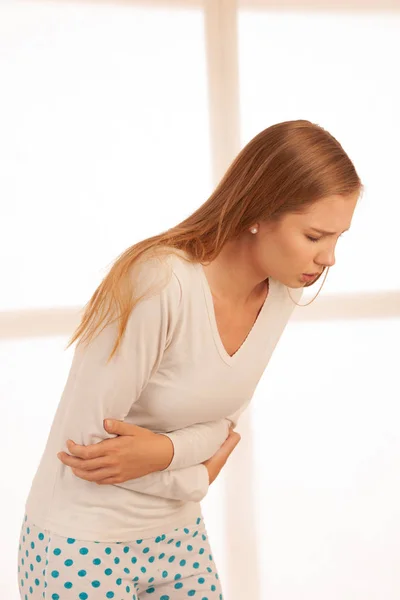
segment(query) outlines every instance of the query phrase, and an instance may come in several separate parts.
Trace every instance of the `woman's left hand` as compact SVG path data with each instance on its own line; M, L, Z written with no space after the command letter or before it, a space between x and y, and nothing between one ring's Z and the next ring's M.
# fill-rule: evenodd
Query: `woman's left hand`
M108 439L92 445L79 445L70 440L66 441L70 455L62 451L57 455L62 463L72 468L73 473L78 477L101 485L122 483L131 479L135 479L156 471L160 471L166 469L172 461L174 450L172 441L165 435L155 433L145 428L115 420L108 420L104 422L105 431L118 435L114 438Z

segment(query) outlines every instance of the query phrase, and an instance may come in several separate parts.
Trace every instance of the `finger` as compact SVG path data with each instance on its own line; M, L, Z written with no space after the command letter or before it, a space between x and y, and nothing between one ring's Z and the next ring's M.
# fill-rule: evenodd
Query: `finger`
M123 421L108 419L104 421L104 427L107 432L112 433L119 435L132 435L130 436L138 435L142 435L149 432L149 430L145 428L132 424Z
M99 485L114 485L122 482L116 477L111 477L95 482Z
M73 468L72 471L76 476L87 481L94 482L99 482L103 480L111 477L114 475L111 469L99 469L92 471L85 471L78 468Z
M87 460L79 458L74 457L64 452L61 452L57 455L60 460L64 464L71 467L78 468L84 470L92 470L100 468L108 468L112 466L109 457L104 457L93 459L89 459Z
M110 440L104 440L95 444L87 445L82 445L76 444L71 440L67 440L67 447L70 453L78 458L87 459L97 458L106 456L107 444Z

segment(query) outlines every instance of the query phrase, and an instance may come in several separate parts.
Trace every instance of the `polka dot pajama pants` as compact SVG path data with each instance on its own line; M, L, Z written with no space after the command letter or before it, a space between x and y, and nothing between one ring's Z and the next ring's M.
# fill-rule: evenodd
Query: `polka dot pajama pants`
M18 577L21 600L107 600L186 600L192 597L198 600L223 600L220 583L211 551L203 519L199 518L189 526L161 534L157 538L140 539L129 542L91 542L62 537L37 527L25 516L21 531L18 560Z

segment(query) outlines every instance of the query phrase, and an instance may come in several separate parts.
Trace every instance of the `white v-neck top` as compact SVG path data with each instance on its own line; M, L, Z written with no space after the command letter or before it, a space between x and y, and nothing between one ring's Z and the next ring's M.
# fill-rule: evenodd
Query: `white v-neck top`
M178 256L171 254L164 260L150 259L137 268L133 276L135 295L154 289L152 294L139 302L131 313L125 334L116 356L106 363L116 338L116 323L109 325L88 345L77 344L68 378L51 429L47 443L26 504L26 511L33 524L63 536L95 541L126 541L155 536L191 522L201 514L200 501L208 491L208 473L202 462L212 456L227 437L229 426L237 423L238 417L248 404L295 306L282 284L270 277L268 295L248 336L233 357L226 352L218 331L211 291L202 265L186 262L182 251ZM123 420L169 436L174 443L174 458L167 470L119 484L102 486L76 477L56 456L61 449L67 452L66 439L87 445L112 437L103 428L104 418ZM293 300L299 301L303 289L290 289Z

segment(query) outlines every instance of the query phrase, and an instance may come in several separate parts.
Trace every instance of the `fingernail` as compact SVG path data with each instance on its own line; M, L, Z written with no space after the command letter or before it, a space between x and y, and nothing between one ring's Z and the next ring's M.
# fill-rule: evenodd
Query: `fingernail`
M110 420L106 420L105 423L107 428L111 428L112 426L112 421Z

